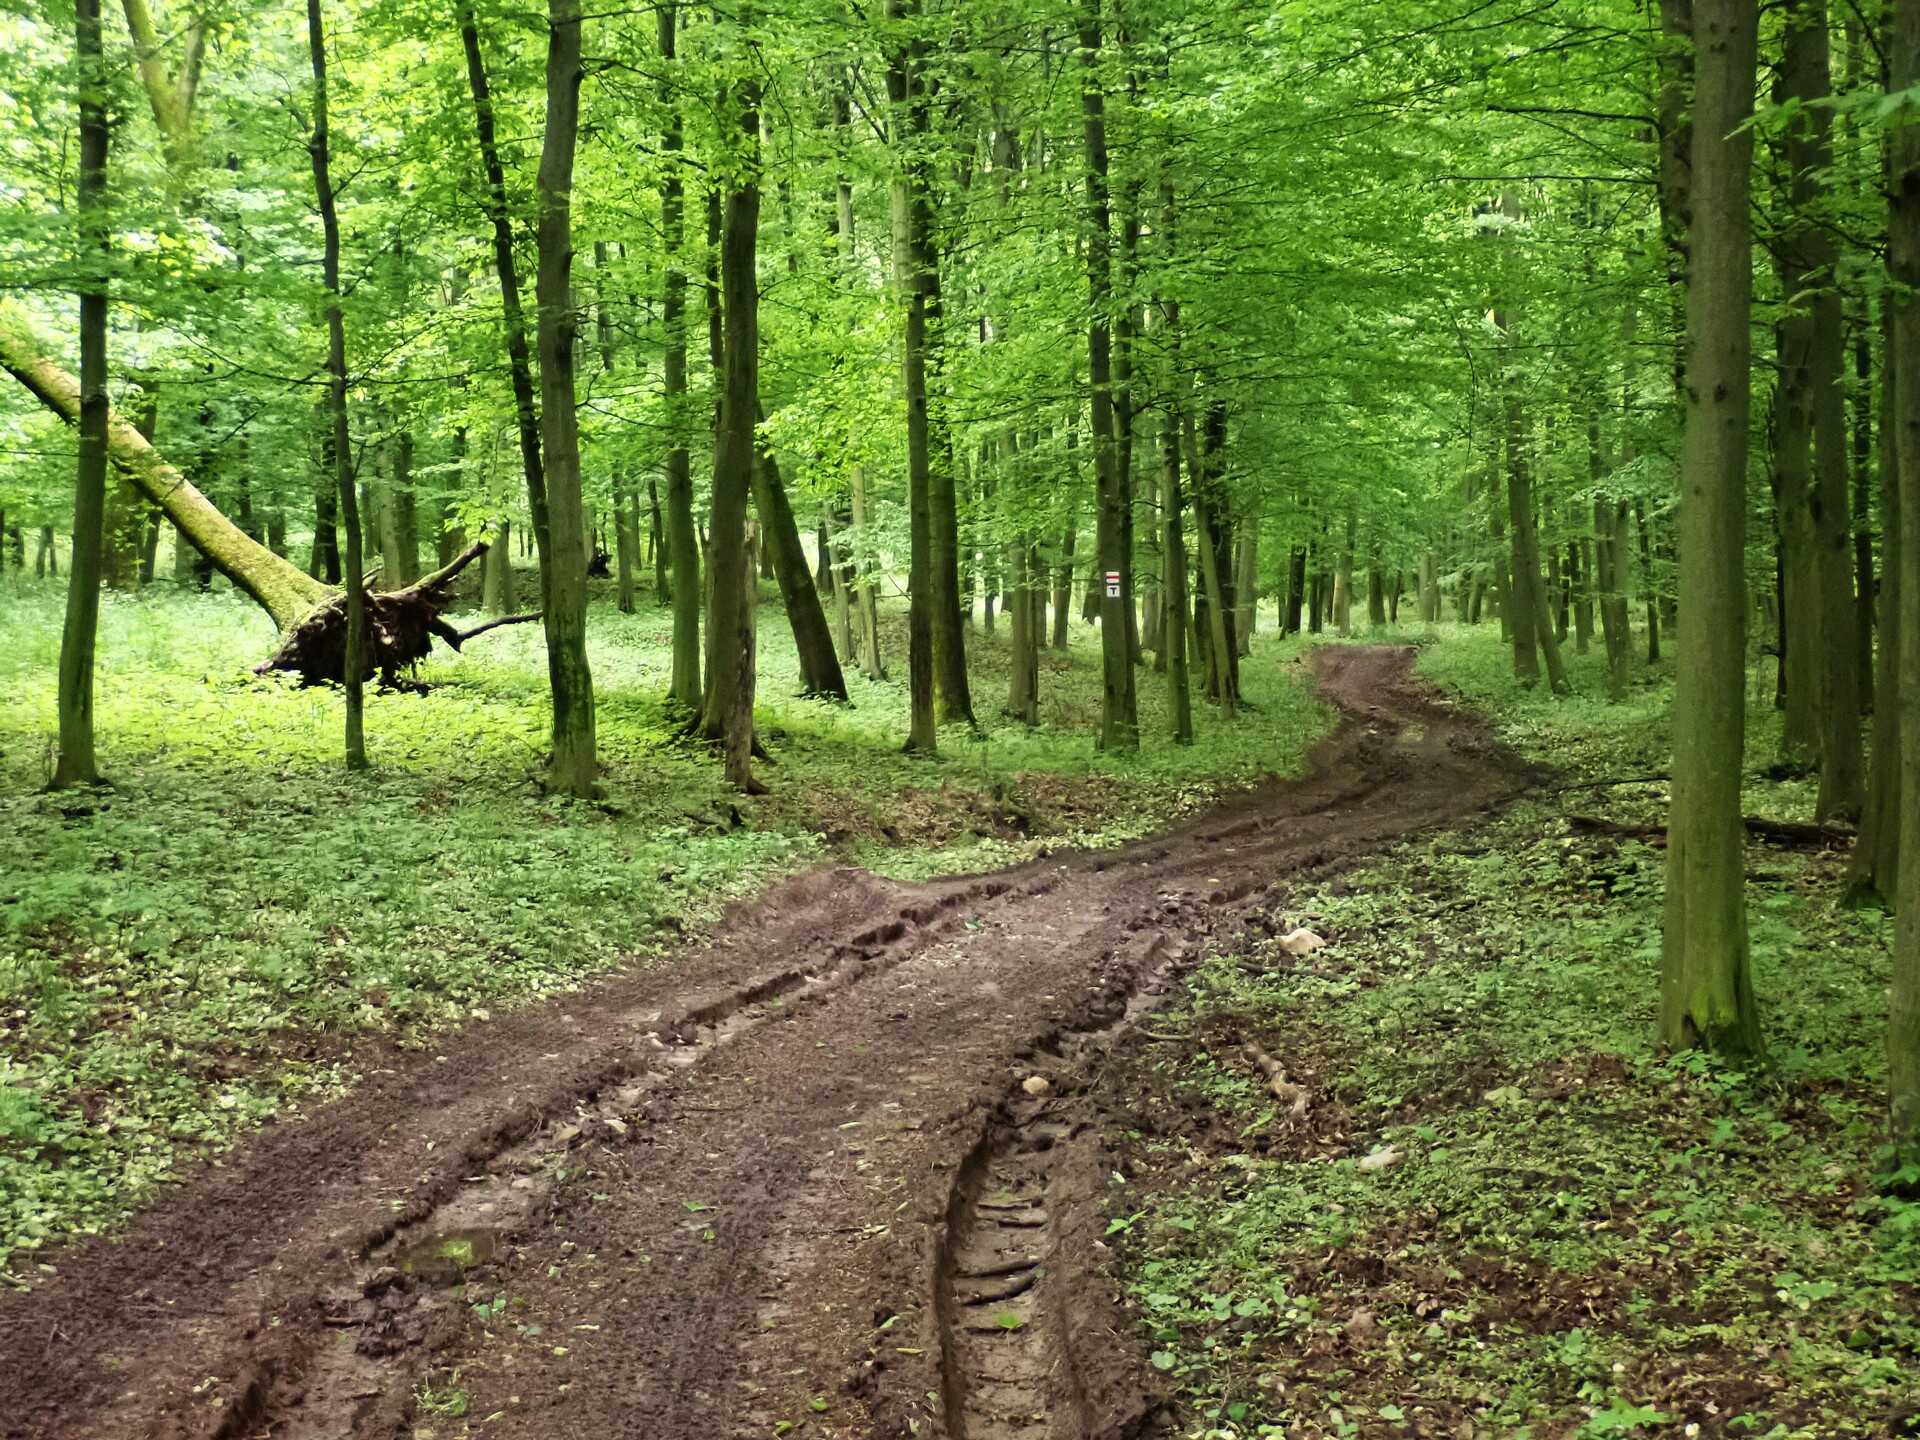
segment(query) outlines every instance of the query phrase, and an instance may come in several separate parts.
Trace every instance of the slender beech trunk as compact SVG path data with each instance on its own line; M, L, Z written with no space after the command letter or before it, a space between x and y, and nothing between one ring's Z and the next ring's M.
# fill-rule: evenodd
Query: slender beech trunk
M541 423L537 412L529 347L503 169L498 147L490 85L471 3L462 3L457 13L475 113L478 141L485 182L483 207L489 219L497 279L501 287L506 350L515 409L516 430L529 502L531 526L538 554L543 608L548 608L550 536L547 490L541 447Z
M1871 482L1874 439L1871 327L1865 312L1858 317L1854 356L1855 378L1851 430L1853 457L1853 500L1850 510L1853 525L1856 664L1863 705L1871 701L1875 688L1874 631L1877 620L1873 543L1871 523Z
M1897 587L1888 613L1898 612L1897 680L1891 690L1900 712L1900 809L1911 824L1920 792L1920 517L1920 365L1908 362L1920 352L1920 204L1920 130L1910 120L1892 131L1892 194L1889 245L1894 291L1895 379L1889 429L1897 434L1897 483L1900 526ZM1889 1035L1892 1134L1903 1159L1920 1159L1920 838L1908 832L1900 845ZM1920 83L1920 0L1893 0L1892 85L1898 94Z
M1069 516L1063 532L1059 554L1060 562L1055 569L1052 597L1052 624L1050 644L1053 649L1064 652L1068 649L1072 601L1073 562L1078 534L1076 509L1070 501ZM1071 452L1073 436L1069 432L1067 446Z
M851 554L842 541L840 556L850 589L857 650L862 667L870 679L880 681L886 678L878 621L878 583L868 546L868 500L865 467L856 464L849 468L849 517L851 525ZM852 182L845 163L850 146L851 114L847 71L838 69L832 99L837 164L833 213L838 285L848 289L860 283L856 273L857 262Z
M753 493L761 524L759 538L774 559L775 578L780 587L798 655L804 694L845 702L849 696L822 602L806 558L801 537L775 457L770 450L757 452L753 469ZM750 401L752 413L763 421L765 416L756 398Z
M1120 508L1119 555L1129 668L1123 698L1124 712L1132 716L1132 731L1138 744L1137 691L1131 668L1143 662L1135 577L1134 446L1136 413L1133 387L1135 338L1139 328L1139 312L1131 297L1135 289L1140 228L1137 180L1122 186L1119 227L1121 239L1116 278L1123 303L1115 315L1113 357L1115 448L1114 475ZM1128 43L1124 29L1118 37L1123 51Z
M368 640L364 580L363 542L347 417L347 374L340 280L340 232L330 170L327 63L321 0L307 0L308 36L314 82L314 125L309 148L323 230L323 272L327 298L329 405L333 457L345 543L346 634L343 667L345 698L345 758L348 769L365 769L368 765L363 722L363 674Z
M108 464L108 420L107 365L109 222L106 213L106 172L110 134L103 69L100 0L76 0L76 46L79 123L79 168L76 194L84 270L79 297L80 397L72 553L58 674L58 754L50 789L99 783L94 731L94 663L104 542L103 530Z
M572 261L571 198L582 77L580 0L550 0L544 137L537 175L539 202L536 287L541 388L540 428L549 546L545 561L544 621L552 702L552 749L546 782L554 791L584 797L594 794L597 782L594 700L586 643L586 522L582 499L574 366L577 318L569 281Z
M635 573L638 566L638 528L632 484L625 476L616 474L613 482L614 518L614 544L617 572L617 609L630 615L635 609ZM595 331L603 372L610 376L615 368L611 321L605 274L610 259L606 242L595 240L593 247L596 276Z
M684 258L684 186L679 160L683 147L681 119L673 77L677 70L676 5L666 2L658 12L659 47L665 68L659 94L666 119L661 148L666 163L661 188L661 206L664 264L662 311L664 342L663 386L673 441L665 460L666 496L666 541L671 569L672 637L669 701L693 713L702 706L700 547L694 518L690 458L686 443L687 413L686 272Z
M1225 417L1222 403L1216 400L1209 405L1204 446L1196 445L1189 434L1189 467L1196 526L1196 541L1205 601L1204 657L1208 665L1208 696L1220 704L1224 718L1233 719L1238 707L1237 660L1232 633L1232 601L1229 565L1231 551L1218 515L1216 462L1225 442Z
M1008 602L1010 626L1010 674L1007 713L1029 727L1038 724L1038 648L1034 610L1041 602L1041 589L1035 584L1037 567L1031 564L1034 550L1024 534L1019 534L1008 548ZM1018 456L1018 436L1010 430L1000 440L1000 456L1006 471L1011 472Z
M1185 502L1181 492L1181 437L1185 422L1179 396L1186 383L1180 358L1180 302L1175 295L1156 297L1155 311L1163 316L1170 381L1162 420L1160 501L1163 533L1166 651L1172 736L1176 744L1192 745L1194 736L1188 642L1192 621L1183 516ZM1161 259L1170 263L1178 256L1178 216L1173 180L1163 167L1158 183Z
M1901 431L1896 423L1898 352L1890 307L1882 338L1880 479L1883 587L1880 599L1880 662L1877 672L1869 781L1858 836L1850 861L1849 888L1856 900L1876 900L1890 907L1896 898L1902 835L1901 792L1902 717L1899 694L1901 631L1901 564L1905 525L1899 479Z
M482 562L482 580L483 608L493 615L500 616L514 613L517 607L515 579L512 563L512 536L509 522L502 521Z
M1741 796L1745 693L1745 491L1750 395L1751 264L1748 201L1753 136L1746 126L1753 104L1758 18L1756 0L1696 0L1694 15L1697 54L1692 147L1693 214L1689 232L1685 425L1681 467L1679 663L1677 668L1661 997L1661 1038L1671 1048L1706 1047L1737 1055L1758 1052L1762 1037L1751 981L1744 897L1745 856Z
M1164 533L1167 667L1172 734L1175 744L1192 745L1194 737L1188 646L1191 621L1180 475L1179 416L1170 396L1167 416L1163 419L1161 441L1162 492L1161 499ZM1170 329L1177 321L1177 302L1166 301Z
M927 175L925 165L903 154L897 158L892 188L894 281L904 307L903 374L907 416L910 553L908 630L910 723L906 750L931 755L937 747L934 683L935 606L927 367L927 265L931 259L924 241ZM917 42L905 42L890 54L887 84L903 153L917 136L926 112L915 73ZM889 0L888 15L898 25L917 21L916 0Z
M1251 654L1251 637L1256 625L1258 595L1257 575L1258 555L1258 526L1250 519L1242 519L1235 549L1235 637L1238 656L1246 657Z
M1083 71L1082 105L1086 154L1085 189L1089 221L1087 258L1090 304L1088 336L1091 431L1096 479L1096 578L1099 582L1103 687L1100 740L1103 750L1128 753L1138 749L1138 720L1128 636L1128 613L1132 604L1123 552L1127 507L1115 423L1110 324L1112 285L1105 96L1099 76L1102 42L1100 0L1084 0L1078 24Z
M759 85L750 75L739 78L726 98L736 128L735 155L725 192L719 263L724 340L721 349L723 365L710 517L711 606L707 634L707 697L701 732L724 745L728 780L747 791L756 788L748 762L752 751L753 647L753 586L756 559L749 536L748 503L754 480L759 348L756 268L760 196ZM749 22L744 7L736 20L744 33Z
M853 591L855 578L852 566L844 559L845 530L833 528L838 517L822 514L823 551L830 544L833 560L827 579L832 588L835 636L840 655L851 664L860 660L860 647L855 638Z

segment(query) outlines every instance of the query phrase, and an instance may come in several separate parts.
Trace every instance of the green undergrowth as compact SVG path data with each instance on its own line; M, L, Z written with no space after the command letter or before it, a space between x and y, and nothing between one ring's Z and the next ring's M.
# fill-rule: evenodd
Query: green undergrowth
M1698 1055L1662 1056L1653 1045L1664 852L1640 841L1569 832L1567 811L1637 818L1661 786L1560 790L1558 785L1662 770L1668 684L1657 676L1611 714L1602 699L1519 697L1504 674L1497 633L1447 633L1421 657L1425 673L1492 707L1506 736L1563 769L1556 785L1487 823L1405 843L1353 873L1276 896L1270 936L1208 961L1109 1074L1106 1092L1122 1137L1109 1240L1142 1337L1173 1395L1174 1433L1192 1437L1459 1437L1464 1440L1680 1436L1829 1440L1920 1434L1920 1208L1884 1185L1884 1054L1890 923L1842 905L1839 857L1753 848L1748 897L1758 991L1771 1044L1765 1064L1741 1070ZM1797 813L1799 787L1765 778L1764 716L1748 797L1766 813ZM1278 936L1305 924L1330 944L1296 958ZM1277 1092L1254 1049L1284 1070ZM1582 660L1575 679L1605 693Z
M250 674L275 637L258 610L229 592L104 597L96 714L106 791L40 793L51 769L62 585L0 585L0 1277L31 1276L36 1251L116 1225L188 1162L228 1145L250 1125L344 1091L369 1044L419 1045L463 1021L656 958L783 872L837 858L911 876L1007 865L1051 846L1113 843L1207 805L1224 787L1292 769L1326 722L1278 643L1261 643L1247 669L1253 709L1230 725L1202 712L1195 747L1166 744L1160 684L1141 672L1144 749L1136 760L1099 756L1090 743L1099 704L1097 632L1075 624L1071 653L1042 658L1043 727L1030 734L996 716L1007 678L1006 632L976 636L974 678L982 738L948 728L938 761L904 757L905 686L854 679L852 708L798 699L797 659L777 604L762 608L759 725L774 760L760 769L772 794L747 800L723 785L714 757L681 743L664 702L670 619L647 600L629 617L599 596L590 622L606 803L546 798L536 785L547 723L544 661L537 626L508 628L422 667L432 694L368 694L367 727L375 771L352 779L340 767L340 696ZM890 650L904 676L904 617L887 611Z

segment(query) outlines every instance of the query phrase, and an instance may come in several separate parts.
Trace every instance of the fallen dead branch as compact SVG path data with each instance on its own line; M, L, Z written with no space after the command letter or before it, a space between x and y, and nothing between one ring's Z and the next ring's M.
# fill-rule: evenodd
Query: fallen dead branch
M1763 842L1790 847L1840 849L1849 847L1854 837L1853 831L1838 827L1749 816L1742 819L1748 833ZM1666 826L1658 824L1631 824L1613 821L1597 816L1575 814L1566 817L1570 829L1576 833L1605 835L1644 839L1663 845L1667 837Z

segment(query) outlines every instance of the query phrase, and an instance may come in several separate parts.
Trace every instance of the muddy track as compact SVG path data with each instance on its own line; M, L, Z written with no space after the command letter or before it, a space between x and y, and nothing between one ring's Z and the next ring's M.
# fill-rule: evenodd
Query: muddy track
M58 1275L0 1305L0 1432L9 1437L370 1436L480 1429L490 1435L762 1436L784 1421L823 1435L942 1433L971 1440L1070 1440L1135 1432L1151 1408L1140 1359L1101 1285L1103 1150L1080 1099L1109 1042L1208 944L1229 940L1268 887L1359 860L1383 842L1505 801L1527 777L1477 724L1411 682L1409 650L1347 647L1316 652L1319 685L1343 716L1302 779L1254 790L1197 824L1114 852L1054 857L996 876L903 887L846 869L804 875L729 917L710 946L539 1010L471 1027L435 1053L378 1055L350 1098L279 1126L169 1195L119 1239L57 1257ZM431 1413L457 1371L464 1422Z

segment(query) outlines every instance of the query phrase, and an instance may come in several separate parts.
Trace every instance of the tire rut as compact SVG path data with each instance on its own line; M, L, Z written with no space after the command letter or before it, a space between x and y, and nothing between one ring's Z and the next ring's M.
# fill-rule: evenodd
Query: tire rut
M821 1436L944 1434L963 1440L1081 1440L1137 1434L1152 1412L1150 1376L1101 1277L1105 1146L1083 1097L1108 1048L1209 945L1229 941L1275 883L1360 861L1377 843L1505 801L1531 778L1478 725L1409 681L1411 651L1355 648L1318 651L1315 674L1342 717L1302 778L1252 791L1192 825L1107 853L1058 855L997 875L899 887L853 871L815 872L734 913L713 943L663 968L461 1036L444 1057L408 1057L311 1121L288 1122L139 1220L125 1243L84 1248L40 1292L0 1305L0 1391L21 1397L0 1423L6 1437L357 1440L411 1433L420 1379L457 1369L491 1435L746 1436L806 1421ZM476 1324L475 1294L516 1309Z

